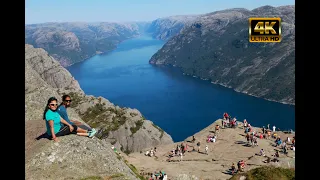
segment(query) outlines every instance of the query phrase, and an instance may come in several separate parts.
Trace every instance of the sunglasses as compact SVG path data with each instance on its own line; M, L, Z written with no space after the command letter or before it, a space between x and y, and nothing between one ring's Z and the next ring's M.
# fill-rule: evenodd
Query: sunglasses
M65 102L71 102L73 100L65 100Z
M57 104L50 104L50 106L57 106Z

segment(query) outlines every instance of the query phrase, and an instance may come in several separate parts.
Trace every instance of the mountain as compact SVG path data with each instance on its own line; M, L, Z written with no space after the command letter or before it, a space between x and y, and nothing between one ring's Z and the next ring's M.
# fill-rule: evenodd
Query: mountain
M141 28L143 29L146 25L134 23L110 23L106 22L92 23L84 23L80 22L76 23L67 22L65 23L53 23L33 24L25 26L25 43L30 44L37 48L44 48L49 54L51 56L58 60L62 66L66 67L89 58L97 54L112 51L121 42L125 40L139 35Z
M171 65L181 68L185 74L190 75L209 80L213 83L232 88L236 91L278 102L291 104L295 104L295 5L277 7L265 6L250 10L239 8L231 9L205 14L200 16L190 26L185 26L179 34L173 37L156 53L151 58L149 63L159 65ZM282 17L282 42L278 43L248 43L248 17Z
M76 119L82 121L92 127L96 128L98 132L96 136L109 142L119 149L127 153L138 151L144 148L156 146L160 144L167 144L173 142L172 137L150 121L144 119L143 115L136 109L132 109L123 107L116 106L103 97L95 97L84 94L78 83L65 68L62 67L54 58L50 57L46 51L26 44L25 47L25 108L25 121L42 120L42 114L48 98L54 95L61 102L60 97L68 92L73 100L72 107L68 109L72 119Z
M178 16L173 16L162 18L157 19L151 22L151 23L145 31L153 36L151 37L162 40L167 40L179 33L183 28L183 27L188 25L195 21L198 16L199 15L176 15Z
M25 43L30 44L37 48L44 48L49 54L51 56L58 60L63 67L66 67L89 58L97 54L108 52L116 48L119 43L123 41L140 35L146 33L152 34L156 38L166 40L175 35L187 24L195 19L196 15L187 15L183 16L174 16L158 19L152 22L135 22L119 23L99 22L95 23L77 22L31 24L25 26Z

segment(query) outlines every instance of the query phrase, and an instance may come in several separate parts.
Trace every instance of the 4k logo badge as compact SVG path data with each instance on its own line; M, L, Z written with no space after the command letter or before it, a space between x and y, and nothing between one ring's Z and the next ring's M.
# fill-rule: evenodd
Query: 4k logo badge
M255 18L249 18L249 42L281 42L281 18L259 18L253 17Z

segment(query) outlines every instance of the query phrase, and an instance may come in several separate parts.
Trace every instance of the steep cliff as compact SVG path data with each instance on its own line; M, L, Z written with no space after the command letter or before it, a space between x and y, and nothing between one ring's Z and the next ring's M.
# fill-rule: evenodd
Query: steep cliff
M153 38L164 40L167 40L176 35L183 29L183 27L190 25L193 21L195 21L198 16L196 15L179 15L175 16L172 16L164 18L160 18L153 21L151 23L147 29L146 32L151 34Z
M251 11L244 9L230 9L206 14L199 16L190 26L185 26L179 34L173 37L150 59L150 63L160 65L160 64L171 65L181 68L185 74L191 75L210 80L214 83L228 87L247 94L284 103L295 104L295 5L278 7L264 6ZM253 16L262 17L282 17L282 32L283 40L279 43L249 43L248 38L248 18Z
M54 58L50 57L46 51L40 48L33 48L33 46L25 44L25 49L25 105L26 121L42 119L42 114L48 98L54 96L58 98L61 103L60 97L68 92L73 100L72 107L67 109L72 119L76 119L84 122L91 126L96 128L98 132L96 136L110 142L123 151L127 153L140 150L147 147L152 147L161 144L173 143L171 136L155 125L150 120L145 120L140 112L137 109L123 108L116 106L104 98L85 95L77 82L66 69L61 66Z
M25 170L26 179L31 180L35 179L40 180L48 179L51 180L82 179L113 179L120 180L128 179L132 180L139 179L135 170L128 167L120 155L114 152L111 147L111 144L97 138L90 138L72 135L60 137L60 142L55 143L46 139L35 140L31 136L41 135L41 132L35 131L39 129L32 128L33 122L40 124L39 120L29 121L26 124L26 149ZM40 130L45 130L45 127L40 127Z
M136 36L140 34L140 29L145 25L138 25L135 23L110 23L106 22L96 23L49 23L26 25L25 30L25 43L30 44L37 48L43 48L53 57L57 60L65 67L84 60L102 52L108 52L113 49L122 41Z

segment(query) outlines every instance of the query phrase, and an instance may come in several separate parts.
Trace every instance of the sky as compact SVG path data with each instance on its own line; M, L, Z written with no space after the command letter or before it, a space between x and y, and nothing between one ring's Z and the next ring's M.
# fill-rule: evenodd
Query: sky
M25 0L25 24L32 24L48 22L121 22L144 21L151 21L158 18L176 15L201 14L232 8L245 8L251 10L257 7L268 5L274 6L291 5L295 5L295 0Z

